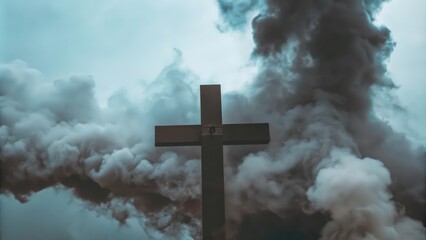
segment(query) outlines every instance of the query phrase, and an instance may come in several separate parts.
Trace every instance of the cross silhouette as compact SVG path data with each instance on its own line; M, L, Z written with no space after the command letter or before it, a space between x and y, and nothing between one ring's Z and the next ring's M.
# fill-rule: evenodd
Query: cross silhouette
M267 144L270 140L268 123L236 124L222 124L221 95L220 85L200 85L201 98L201 125L184 125L162 126L155 126L155 146L194 146L201 145L202 201L202 222L203 240L225 240L225 214L224 191L223 152L223 145L263 144Z

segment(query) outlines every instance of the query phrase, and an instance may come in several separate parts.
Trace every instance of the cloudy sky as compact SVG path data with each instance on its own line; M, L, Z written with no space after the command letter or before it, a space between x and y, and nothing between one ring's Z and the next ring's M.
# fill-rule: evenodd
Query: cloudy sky
M107 106L109 97L118 91L124 91L136 98L143 92L144 87L155 79L164 67L170 64L177 55L182 54L182 65L196 75L196 83L220 83L224 92L238 91L256 75L257 67L250 59L254 46L250 24L240 31L220 31L224 28L216 1L210 0L190 0L186 1L164 0L159 1L119 0L63 1L41 0L37 1L17 0L1 0L0 8L0 64L8 64L18 59L40 72L43 78L50 82L76 75L91 75L95 83L95 95L101 108ZM426 110L425 106L426 46L426 2L422 0L394 0L385 4L376 20L377 24L385 25L391 30L396 46L389 60L388 67L392 79L400 87L391 94L404 109L388 106L385 98L378 102L380 117L388 121L397 131L406 132L412 141L424 145L426 141ZM84 202L75 198L69 191L46 189L32 195L27 203L22 204L9 195L1 194L0 199L0 224L1 240L30 239L143 239L145 232L136 219L129 220L127 225L120 228L118 222L87 208Z

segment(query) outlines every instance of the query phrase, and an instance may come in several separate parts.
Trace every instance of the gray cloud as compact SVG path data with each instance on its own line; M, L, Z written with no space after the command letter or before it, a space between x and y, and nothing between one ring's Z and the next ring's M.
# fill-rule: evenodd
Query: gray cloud
M162 150L153 151L153 135L154 123L163 123L167 121L190 122L198 115L197 98L189 84L192 76L180 67L179 54L175 63L166 67L154 83L146 87L147 92L143 96L144 102L133 103L128 100L125 93L118 93L110 99L110 108L101 110L94 99L94 81L89 77L75 77L65 80L56 80L53 85L44 79L39 71L29 68L22 60L1 66L0 72L1 98L1 146L2 193L12 193L19 201L26 202L31 194L48 187L53 187L61 185L72 189L74 194L96 206L101 206L120 222L124 223L127 217L144 213L149 225L179 237L187 229L198 227L198 210L200 190L200 162L196 153L191 149L181 151L180 155ZM130 202L136 209L118 209L114 201ZM163 216L170 216L171 221L164 221Z

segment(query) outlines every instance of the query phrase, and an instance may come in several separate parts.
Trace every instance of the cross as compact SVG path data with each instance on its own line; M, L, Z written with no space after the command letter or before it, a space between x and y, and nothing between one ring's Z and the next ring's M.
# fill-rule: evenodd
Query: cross
M225 213L224 190L223 153L223 145L260 144L267 144L270 140L268 123L238 124L222 124L221 96L220 85L200 85L201 98L201 125L184 125L162 126L155 126L155 146L201 146L202 200L202 224L203 240L225 240Z

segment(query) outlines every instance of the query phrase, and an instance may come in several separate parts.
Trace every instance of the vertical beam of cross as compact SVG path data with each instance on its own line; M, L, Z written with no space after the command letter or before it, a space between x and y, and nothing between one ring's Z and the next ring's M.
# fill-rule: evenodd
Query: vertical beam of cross
M202 161L201 165L202 179L202 208L203 220L202 226L203 232L203 239L224 239L225 235L225 214L224 191L223 153L222 134L222 121L221 100L220 85L212 86L201 86L201 125L202 129L201 144L201 155Z
M252 144L264 144L269 143L270 138L269 133L269 125L266 123L242 124L222 124L221 98L220 85L200 85L201 99L201 125L155 126L155 146L190 146L201 145L202 177L202 220L203 240L225 240L225 215L223 157L223 145Z

